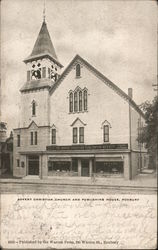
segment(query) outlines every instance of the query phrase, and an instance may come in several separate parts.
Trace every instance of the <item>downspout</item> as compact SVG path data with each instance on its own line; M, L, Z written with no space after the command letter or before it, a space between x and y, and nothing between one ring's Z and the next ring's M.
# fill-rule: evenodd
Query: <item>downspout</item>
M132 128L131 121L131 110L130 99L129 101L129 147L130 151L129 158L129 180L132 180L132 140L131 135L132 137L131 132ZM131 99L132 99L132 88L129 88L128 90L128 94Z

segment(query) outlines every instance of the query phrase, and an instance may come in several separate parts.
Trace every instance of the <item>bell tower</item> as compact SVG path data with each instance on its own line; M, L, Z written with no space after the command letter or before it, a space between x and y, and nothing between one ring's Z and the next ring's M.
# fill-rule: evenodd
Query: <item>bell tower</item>
M52 83L56 81L59 78L62 66L58 59L52 42L47 28L47 25L44 18L41 28L34 46L32 52L29 57L28 57L23 61L26 63L27 69L27 82L29 82L33 80L45 79L49 79L53 82Z
M53 84L57 81L61 73L62 64L58 60L55 50L48 31L46 21L44 16L42 25L32 51L31 54L23 61L26 65L26 81L22 88L20 89L21 93L21 116L20 123L21 127L28 127L33 121L39 126L45 126L49 125L49 116L50 110L49 101L50 97L49 94L49 90Z

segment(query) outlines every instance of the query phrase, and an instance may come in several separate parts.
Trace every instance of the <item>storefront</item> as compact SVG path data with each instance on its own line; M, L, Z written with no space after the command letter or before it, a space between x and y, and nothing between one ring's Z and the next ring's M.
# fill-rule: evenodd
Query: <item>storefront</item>
M61 156L57 157L49 157L48 160L48 176L78 176L78 167L76 159L72 159L71 157L66 157Z
M52 146L48 146L46 151L37 151L33 153L29 152L21 152L20 161L20 171L21 176L24 176L35 175L42 179L44 178L51 177L88 177L95 176L98 178L111 177L124 177L125 179L129 179L130 169L130 157L128 148L124 149L116 148L112 150L111 149L113 145L112 144L110 149L108 144L108 149L102 148L99 144L98 149L96 145L94 147L90 147L89 145L87 149L85 146L81 148L73 146L73 150L70 146L57 146L52 148Z
M124 157L123 155L105 154L100 155L98 154L74 154L72 151L71 154L63 156L62 154L48 155L48 176L83 176L90 177L93 175L92 174L97 177L104 177L113 176L122 177L124 174Z

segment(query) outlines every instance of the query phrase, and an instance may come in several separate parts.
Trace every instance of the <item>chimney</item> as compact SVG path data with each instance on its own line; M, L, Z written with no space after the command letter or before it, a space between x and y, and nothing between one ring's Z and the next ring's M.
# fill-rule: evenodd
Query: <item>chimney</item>
M133 96L133 89L132 88L128 88L128 95L132 100Z

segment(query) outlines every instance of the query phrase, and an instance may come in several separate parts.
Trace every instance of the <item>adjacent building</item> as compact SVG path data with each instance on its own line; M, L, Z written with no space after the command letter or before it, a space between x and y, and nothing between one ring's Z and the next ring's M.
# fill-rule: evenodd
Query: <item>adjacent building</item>
M30 56L24 60L26 67L26 76L27 80L20 90L21 94L21 106L20 127L14 130L14 157L13 172L14 176L22 177L35 175L44 178L59 176L63 178L67 176L77 177L94 175L99 178L105 178L109 176L123 177L127 179L131 179L146 165L146 151L143 146L137 142L137 137L140 132L144 122L144 115L136 104L133 99L132 89L130 88L127 94L100 72L80 56L76 55L63 72L62 70L63 66L57 56L48 31L46 22L43 21L42 26Z
M0 122L0 175L6 174L12 175L13 171L13 133L11 132L9 137L7 139L7 123L3 122Z

